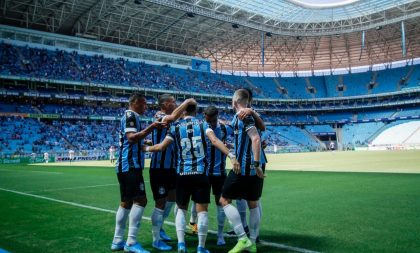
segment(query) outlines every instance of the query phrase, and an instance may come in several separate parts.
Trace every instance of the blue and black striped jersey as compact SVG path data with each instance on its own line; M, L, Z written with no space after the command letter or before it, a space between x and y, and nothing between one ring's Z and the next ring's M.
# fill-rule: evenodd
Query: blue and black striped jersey
M246 132L255 126L255 119L251 116L247 116L244 120L240 120L236 113L231 123L234 131L234 146L235 154L236 158L240 164L241 170L241 175L247 176L248 175L256 175L256 171L252 167L254 160L254 155L252 151L252 142L250 138ZM260 163L263 164L265 163L265 159L260 159ZM263 152L261 152L260 157L263 157Z
M132 132L137 132L142 131L142 127L140 121L140 116L135 112L131 110L126 110L120 122L119 139L119 156L116 165L116 171L117 173L130 171L129 169L144 169L144 152L142 152L141 148L143 144L143 139L136 143L129 143L128 139L126 134Z
M176 165L175 158L176 160L175 152L173 143L167 147L165 151L153 153L151 158L150 169L175 169ZM167 134L168 130L170 126L168 128L158 129L154 129L152 133L152 144L155 145L161 143L165 138ZM160 111L155 114L155 121L162 122L166 114Z
M208 139L207 148L207 156L209 164L208 173L209 175L216 176L226 175L226 155L221 152L221 151L211 144L211 143ZM232 126L219 123L217 125L213 130L217 138L225 144L227 137L233 135L233 131Z
M207 124L193 117L188 117L183 119L172 125L168 133L167 137L173 140L177 155L177 174L181 175L206 174L208 165L206 157L207 142L206 131L211 131Z

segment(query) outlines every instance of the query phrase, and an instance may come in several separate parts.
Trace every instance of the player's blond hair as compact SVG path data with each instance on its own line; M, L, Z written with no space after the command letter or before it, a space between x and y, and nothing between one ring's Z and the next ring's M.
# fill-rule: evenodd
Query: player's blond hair
M249 92L247 90L243 89L239 89L237 90L236 90L233 96L232 101L244 107L246 107L248 103L249 97Z

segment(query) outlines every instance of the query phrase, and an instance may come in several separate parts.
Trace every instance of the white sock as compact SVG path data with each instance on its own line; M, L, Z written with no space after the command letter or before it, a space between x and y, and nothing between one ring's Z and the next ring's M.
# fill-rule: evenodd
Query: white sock
M199 242L198 246L201 247L205 248L205 244L207 236L208 230L208 213L207 211L203 211L198 213L198 236Z
M171 211L174 204L174 202L169 202L167 201L165 205L165 207L163 215L163 220L167 220L166 219L169 215Z
M217 217L218 227L218 231L217 235L220 237L223 237L223 232L226 215L225 214L222 206L217 206Z
M152 230L153 242L158 241L161 239L160 236L160 230L162 226L163 220L163 216L164 210L160 209L159 209L155 207L151 217L152 226Z
M178 209L179 209L177 205L175 203L174 210L174 216L176 217Z
M196 206L195 202L192 202L191 210L190 223L197 223L197 215Z
M250 235L250 239L254 244L255 242L259 232L260 218L259 208L257 206L256 208L250 209L250 218L249 225Z
M116 244L117 244L123 241L124 234L126 226L126 222L129 214L130 213L130 209L126 209L120 206L119 207L116 214L116 223L114 236L113 243Z
M136 239L139 227L140 227L140 222L144 211L144 207L141 206L136 204L133 204L129 216L129 227L127 243L128 245L132 245L136 243L137 241Z
M178 207L175 220L177 237L178 239L178 243L185 243L185 238L184 240L185 234L185 230L186 220L185 218L187 210L179 209Z
M237 208L240 215L242 224L244 228L248 226L246 216L247 212L247 208L248 208L246 200L242 199L238 200L236 200Z
M236 235L240 238L246 237L246 234L242 225L240 215L238 211L233 205L229 204L223 207L225 214L228 219L229 222L233 228L233 231L234 229Z

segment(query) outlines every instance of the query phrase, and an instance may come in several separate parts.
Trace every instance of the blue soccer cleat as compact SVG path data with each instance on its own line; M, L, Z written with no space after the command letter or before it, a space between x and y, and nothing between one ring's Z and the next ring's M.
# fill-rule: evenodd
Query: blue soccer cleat
M172 240L171 239L162 228L160 231L160 237L163 241L167 242Z
M134 244L130 246L126 244L125 244L124 248L124 252L137 253L150 253L150 252L142 248L141 244L139 243L135 243L137 244Z
M182 243L178 243L178 253L185 253L187 252L185 243L181 242Z
M217 246L221 246L226 245L226 243L223 236L218 236L217 241Z
M160 240L156 241L154 241L152 245L155 248L161 251L169 251L173 248L171 246L167 245L164 241Z
M211 252L207 250L203 247L198 246L197 249L197 253L209 253Z
M119 251L124 250L125 243L127 242L123 241L119 242L121 243L112 243L111 246L111 251Z

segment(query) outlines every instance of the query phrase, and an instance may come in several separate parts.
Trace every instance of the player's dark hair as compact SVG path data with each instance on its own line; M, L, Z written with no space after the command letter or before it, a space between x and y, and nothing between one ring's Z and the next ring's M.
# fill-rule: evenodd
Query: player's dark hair
M130 105L136 102L138 100L143 99L146 97L143 94L139 93L136 93L132 94L129 98L129 103Z
M163 94L159 96L158 99L158 103L160 107L162 107L164 103L171 99L172 97L173 99L173 95L167 94Z
M197 111L197 105L195 104L192 104L188 105L186 109L186 113L190 115L193 114L195 114Z
M204 113L206 116L213 117L217 115L218 115L218 109L214 106L209 106L205 108Z

